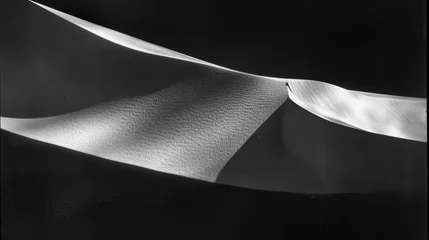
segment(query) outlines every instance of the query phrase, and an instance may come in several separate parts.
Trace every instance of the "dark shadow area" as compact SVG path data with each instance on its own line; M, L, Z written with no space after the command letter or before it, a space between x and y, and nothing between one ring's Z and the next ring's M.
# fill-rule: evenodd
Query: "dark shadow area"
M291 155L289 151L284 148L282 137L282 130L283 116L286 110L288 115L300 110L300 107L296 106L290 107L296 104L288 100L265 121L228 162L218 176L217 182L230 185L275 191L281 191L307 193L324 193L324 187L320 177L320 169L313 163L306 163L298 156ZM294 127L298 128L302 125L295 125ZM314 122L319 119L313 119Z
M146 237L144 239L189 239L189 237L211 239L233 239L255 237L267 237L271 239L281 239L298 236L302 237L364 239L425 239L427 226L426 206L427 194L381 191L368 194L310 195L252 190L208 183L148 170L106 160L25 138L2 130L1 135L2 205L2 238L7 239L109 239Z
M427 193L427 143L408 140L371 133L336 124L315 116L292 102L287 102L282 126L283 142L284 146L293 156L298 156L307 164L318 169L325 184L325 191L329 193L336 192L355 192L388 191L410 193Z
M387 191L402 193L427 193L427 143L405 140L361 131L329 122L303 109L288 99L251 137L228 162L219 175L217 181L221 183L266 190L308 193L350 193Z

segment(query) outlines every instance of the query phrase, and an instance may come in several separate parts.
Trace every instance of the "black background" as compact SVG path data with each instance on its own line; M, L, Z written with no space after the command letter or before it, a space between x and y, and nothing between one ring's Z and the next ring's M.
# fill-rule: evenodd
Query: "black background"
M390 193L356 194L317 196L259 191L210 184L114 163L20 137L2 130L2 237L10 239L44 239L54 237L64 239L98 239L104 237L119 239L135 236L144 236L149 239L166 238L173 239L235 239L255 237L269 239L337 237L343 239L424 239L427 235L427 209L425 205L426 195ZM46 5L86 20L177 51L226 67L256 74L279 77L313 79L333 83L349 89L426 98L425 2L421 1L311 1L245 2L241 3L192 1L74 1L39 1ZM26 1L9 1L2 9L2 24L7 24L7 16L23 9ZM66 204L71 199L80 206Z

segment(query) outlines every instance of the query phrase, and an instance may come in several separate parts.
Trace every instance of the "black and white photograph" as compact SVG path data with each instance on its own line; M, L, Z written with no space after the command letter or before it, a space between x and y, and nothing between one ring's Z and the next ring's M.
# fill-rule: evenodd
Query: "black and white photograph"
M387 239L422 240L428 238L427 129L426 0L322 0L235 1L97 0L0 0L1 192L1 239L235 239Z

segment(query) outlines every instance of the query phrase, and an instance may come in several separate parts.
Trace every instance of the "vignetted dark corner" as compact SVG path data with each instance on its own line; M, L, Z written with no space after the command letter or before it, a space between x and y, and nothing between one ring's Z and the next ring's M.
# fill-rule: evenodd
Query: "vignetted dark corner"
M3 239L124 239L140 237L146 239L244 239L255 237L262 239L328 238L351 239L427 239L427 143L374 134L335 124L318 117L288 99L268 116L229 159L212 183L113 161L1 130L1 233ZM425 0L365 1L308 1L248 2L244 3L191 1L124 1L114 0L68 1L40 0L39 3L82 19L190 56L231 69L253 74L282 78L310 79L333 84L352 90L410 97L426 98L426 63ZM193 97L193 88L184 90L190 97L178 98L176 107L184 106L191 101L199 102L202 110L207 104L205 96L226 96L240 86L235 80L240 74L218 72L206 66L137 52L111 43L56 16L26 0L6 0L0 2L0 45L1 117L30 119L73 113L100 104L108 109L106 102L153 94L179 82L204 76L195 91L204 89ZM161 116L169 116L170 109L165 109L155 121L167 121ZM288 86L282 83L279 91L287 91ZM213 81L212 73L223 80Z

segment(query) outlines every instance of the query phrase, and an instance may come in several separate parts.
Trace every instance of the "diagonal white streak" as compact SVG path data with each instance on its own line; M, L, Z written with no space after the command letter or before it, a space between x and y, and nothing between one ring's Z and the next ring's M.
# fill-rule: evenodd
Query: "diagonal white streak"
M63 12L54 9L44 5L34 2L30 0L31 2L64 19L100 37L109 41L127 48L142 52L149 54L181 60L186 61L192 62L225 70L248 75L253 76L259 76L252 74L246 73L231 69L204 61L166 48L161 47L156 45L110 29L98 25L78 18ZM286 79L271 77L265 77L273 80L286 82Z

